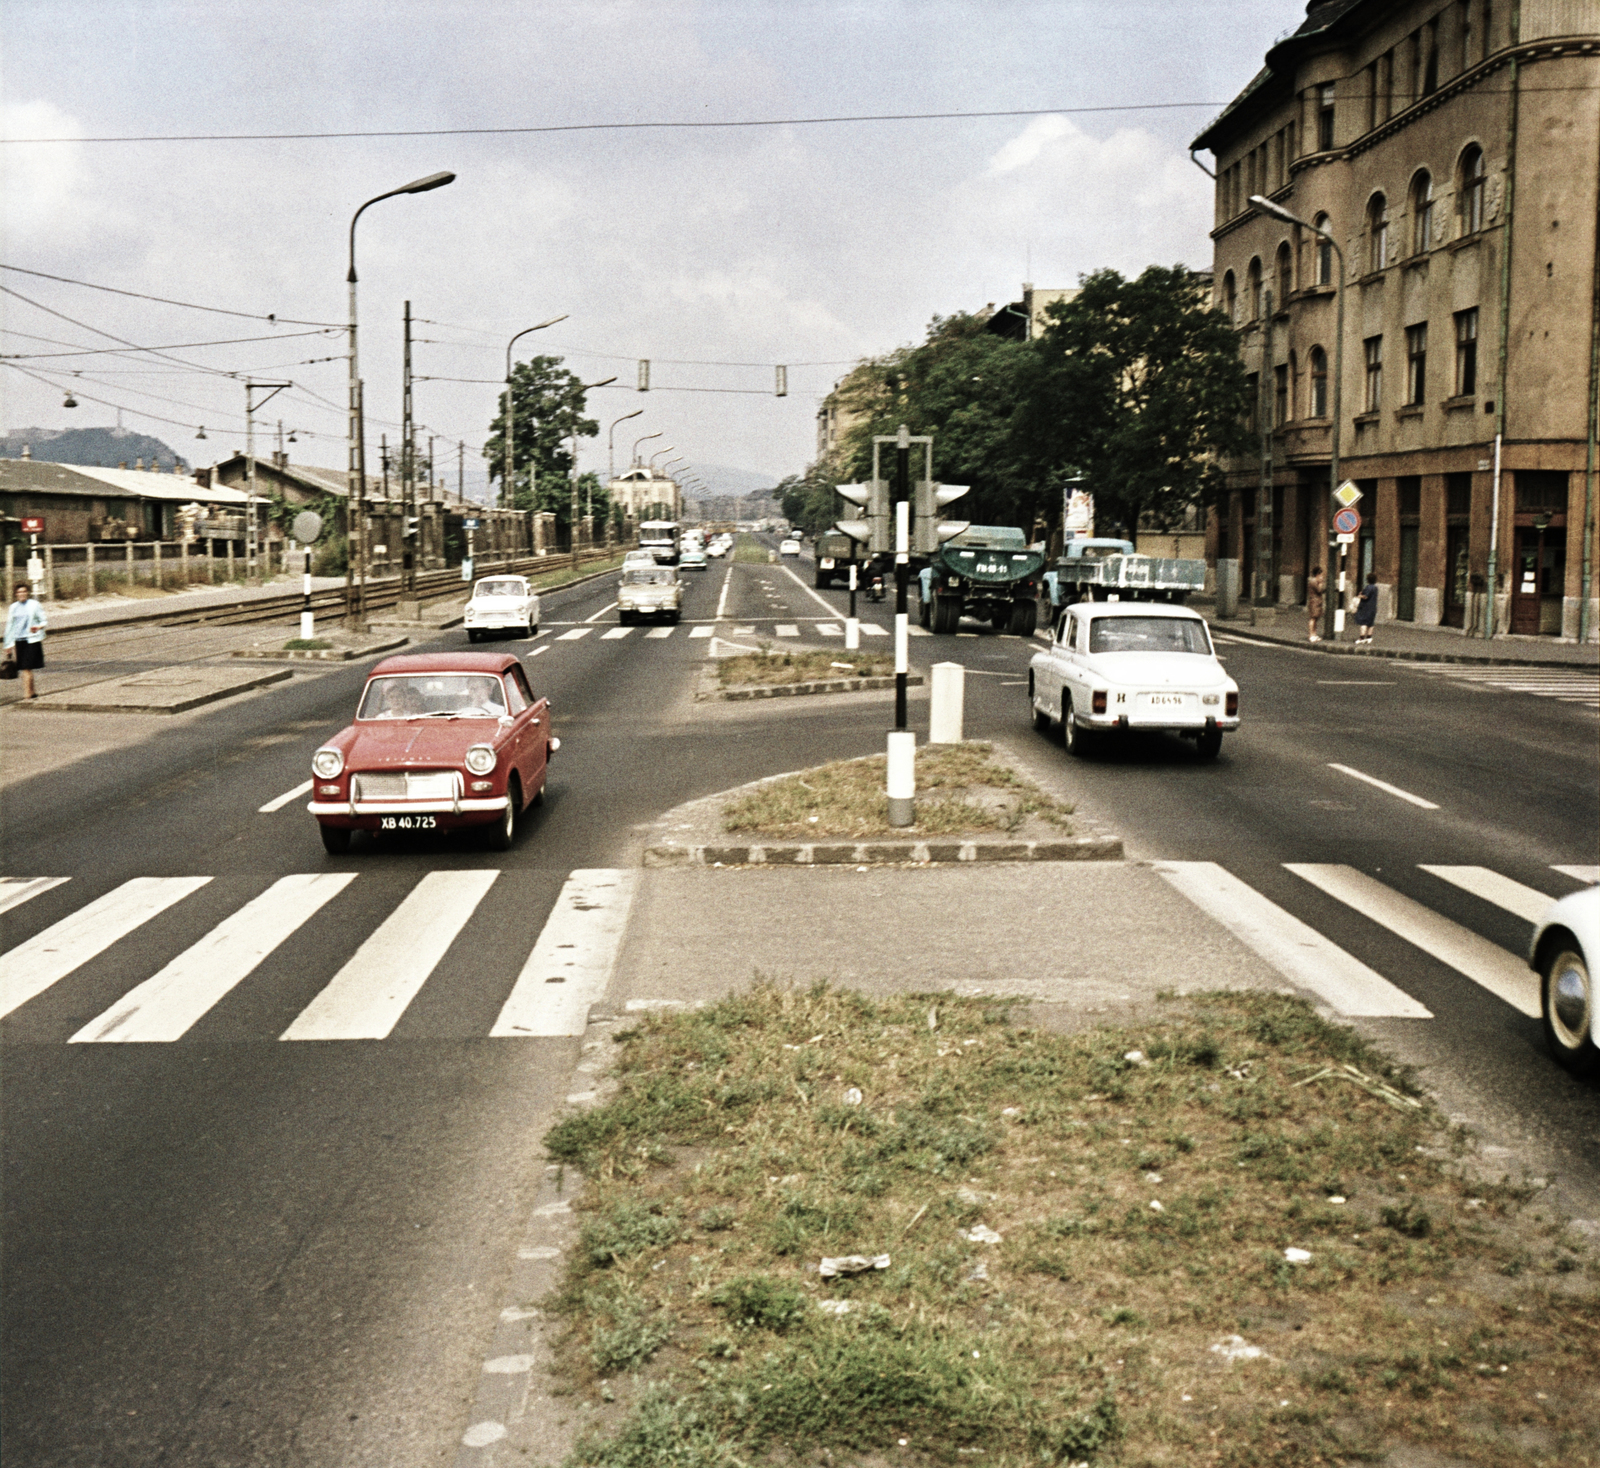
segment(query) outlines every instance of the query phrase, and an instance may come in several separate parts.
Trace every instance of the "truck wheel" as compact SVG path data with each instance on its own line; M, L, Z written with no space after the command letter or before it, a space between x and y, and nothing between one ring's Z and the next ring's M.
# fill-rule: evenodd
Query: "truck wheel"
M1028 685L1028 692L1034 730L1041 732L1047 732L1052 722L1049 712L1040 708L1036 700L1034 681L1034 675L1030 673Z
M956 598L939 596L934 599L933 614L933 630L937 633L952 634L957 631L962 613L962 602Z
M930 626L932 604L930 600L924 599L919 599L919 625L926 629Z
M1204 761L1214 761L1220 752L1223 737L1220 729L1213 728L1200 732L1197 741L1197 749L1200 759Z
M1012 604L1009 622L1009 630L1012 634L1023 637L1031 637L1037 625L1037 602L1030 601L1017 601Z
M832 579L830 574L819 569L816 573L815 578L815 585L817 589L827 589L831 584Z

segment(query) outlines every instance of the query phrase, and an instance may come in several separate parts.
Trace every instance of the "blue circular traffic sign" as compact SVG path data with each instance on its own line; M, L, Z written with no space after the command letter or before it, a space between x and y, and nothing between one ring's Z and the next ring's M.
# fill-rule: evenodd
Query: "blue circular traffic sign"
M1344 534L1353 534L1359 529L1361 522L1360 512L1353 508L1343 508L1336 512L1334 519L1334 527L1337 533Z

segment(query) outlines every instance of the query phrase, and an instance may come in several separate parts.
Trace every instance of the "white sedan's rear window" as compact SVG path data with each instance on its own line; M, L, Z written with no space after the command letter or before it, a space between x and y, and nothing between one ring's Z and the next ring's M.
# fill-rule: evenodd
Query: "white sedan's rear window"
M1090 653L1100 653L1136 651L1190 653L1211 655L1212 649L1204 622L1196 617L1097 617L1092 620L1090 630Z
M474 594L480 596L523 596L527 594L527 584L519 579L496 579L479 581Z

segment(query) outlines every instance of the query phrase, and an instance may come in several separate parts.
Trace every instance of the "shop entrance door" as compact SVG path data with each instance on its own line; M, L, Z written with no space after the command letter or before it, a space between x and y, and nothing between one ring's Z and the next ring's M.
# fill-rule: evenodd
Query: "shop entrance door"
M1516 554L1511 602L1511 632L1524 635L1559 635L1565 579L1565 528L1524 526L1517 529Z
M1469 559L1469 527L1464 524L1449 526L1447 530L1443 624L1450 627L1464 628L1467 599L1470 586Z
M1404 525L1400 528L1399 561L1399 576L1397 590L1396 616L1399 620L1414 621L1418 569L1419 527L1414 525Z

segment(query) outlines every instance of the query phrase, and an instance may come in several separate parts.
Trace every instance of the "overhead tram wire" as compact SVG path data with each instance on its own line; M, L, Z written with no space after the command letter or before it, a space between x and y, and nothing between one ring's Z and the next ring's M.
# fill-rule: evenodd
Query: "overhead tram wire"
M90 289L199 311L278 323L344 330L339 324L281 317L273 313L251 313L176 300L56 275L0 262L0 269Z
M325 329L289 333L281 333L257 337L165 344L159 347L147 347L83 348L65 352L16 354L0 352L0 360L30 360L97 355L124 355L130 351L154 354L167 351L285 340L292 338L327 334Z

